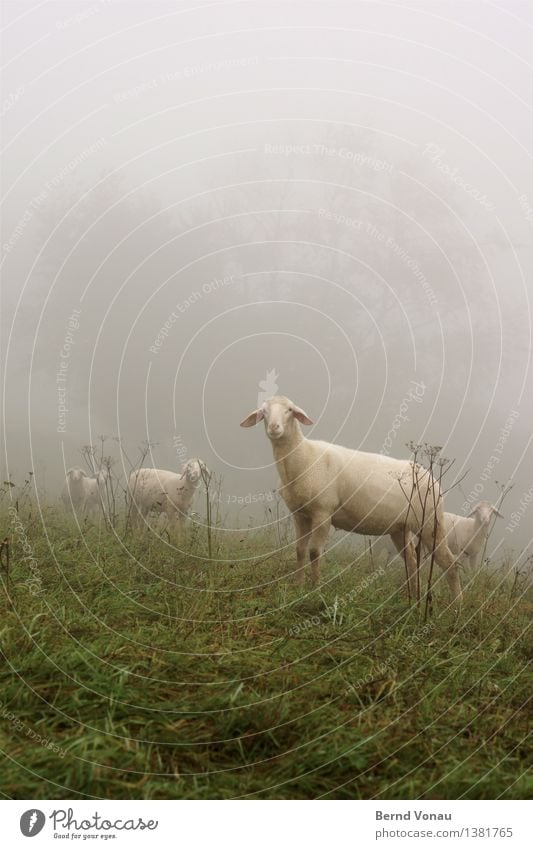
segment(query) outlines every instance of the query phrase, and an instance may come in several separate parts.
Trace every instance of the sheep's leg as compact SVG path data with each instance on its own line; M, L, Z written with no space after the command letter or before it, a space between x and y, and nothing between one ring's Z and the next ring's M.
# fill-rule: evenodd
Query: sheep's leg
M453 562L453 558L451 558L452 562L452 566L444 567L439 563L438 564L441 568L445 570L445 576L448 582L453 601L460 607L462 603L462 592L458 565Z
M132 505L130 515L131 525L133 529L138 530L142 529L149 511L145 511L134 502Z
M328 514L318 517L313 517L314 526L311 533L310 546L311 580L313 587L318 586L320 581L320 561L329 532L331 525L331 518Z
M408 531L400 531L390 535L394 544L398 551L404 559L407 575L407 580L410 599L417 600L417 558L412 533Z
M100 518L103 512L101 507L99 503L92 502L88 508L88 512L91 516L94 521Z
M462 602L462 592L460 579L458 562L454 558L448 546L440 524L437 529L435 543L435 561L439 567L444 573L445 577L448 582L453 601L460 607ZM433 549L433 534L430 532L427 539L424 543L429 552L430 557Z
M178 511L175 511L171 515L168 511L164 514L167 516L168 524L176 534L176 535L181 536L184 530L186 523L186 519L183 514Z
M296 548L297 560L296 583L302 586L305 579L305 568L308 548L311 535L312 525L310 518L296 512L293 517L296 535Z
M133 499L127 506L127 519L132 529L137 529L140 518L140 513Z

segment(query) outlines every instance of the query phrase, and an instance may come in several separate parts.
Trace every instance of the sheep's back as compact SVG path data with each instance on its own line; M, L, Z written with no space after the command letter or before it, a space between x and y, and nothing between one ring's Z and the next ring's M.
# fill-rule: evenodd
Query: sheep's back
M151 469L141 469L130 474L128 486L131 495L135 497L152 496L158 495L170 488L177 489L182 483L180 474L175 473L167 470Z
M311 498L331 512L334 526L344 530L355 530L361 533L382 534L385 527L388 532L403 529L406 525L414 530L419 528L422 518L418 495L411 496L413 484L413 467L410 461L391 458L384 455L358 451L326 443L314 443L314 465L305 478L303 484L313 478L314 487L308 488ZM419 467L417 483L423 502L430 480L427 470ZM429 492L424 517L426 523L433 514L433 497ZM439 495L436 484L435 498Z

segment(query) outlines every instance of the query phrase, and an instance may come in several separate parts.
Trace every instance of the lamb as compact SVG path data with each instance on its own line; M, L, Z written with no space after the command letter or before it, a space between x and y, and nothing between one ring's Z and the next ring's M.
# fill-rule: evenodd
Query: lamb
M447 512L443 512L443 523L446 540L449 549L458 561L468 563L471 567L475 567L479 556L487 541L491 520L495 517L504 518L495 506L486 501L480 501L467 517ZM387 563L392 561L398 553L390 537L384 535L371 544L378 557L382 554L387 554ZM430 558L430 553L424 548L424 559ZM416 546L418 540L415 536L412 543Z
M445 512L443 516L446 539L449 548L453 555L468 562L471 567L475 567L487 540L490 528L490 524L493 517L503 517L496 507L487 501L480 501L467 517Z
M172 526L180 530L185 526L200 482L209 473L204 463L195 458L188 461L183 465L181 474L166 470L143 468L134 471L130 474L128 482L128 492L133 509L133 516L135 524L139 525L148 515L152 510L165 515Z
M414 469L412 462L350 449L335 444L305 438L299 424L311 425L312 421L303 410L285 396L273 396L240 423L242 427L250 427L263 420L267 436L270 440L281 484L280 492L293 517L296 535L297 577L299 584L303 583L307 551L310 546L311 582L316 586L320 579L320 561L330 527L367 535L390 534L405 561L411 596L416 597L417 565L413 534L420 535L429 550L435 548L435 560L444 572L455 603L460 604L462 596L458 568L444 538L442 501L438 484L421 466ZM415 487L414 497L407 498L411 486Z
M65 506L73 509L76 513L95 514L104 509L103 492L107 477L107 470L101 470L93 476L87 475L85 471L77 466L67 470L65 483L62 490L61 498Z

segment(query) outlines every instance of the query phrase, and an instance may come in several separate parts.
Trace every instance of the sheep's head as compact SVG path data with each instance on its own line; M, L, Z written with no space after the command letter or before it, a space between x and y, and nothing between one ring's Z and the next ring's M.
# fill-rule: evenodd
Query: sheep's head
M198 484L202 477L209 476L209 471L204 463L200 460L194 457L185 463L182 469L182 477L186 477L188 482L192 484Z
M492 505L487 501L480 501L468 516L477 519L482 525L488 525L493 516L503 518L503 516L494 505Z
M308 425L314 424L306 413L289 399L284 396L273 396L265 401L262 406L249 415L240 423L240 427L250 427L264 420L267 436L274 441L280 439L291 432L295 421Z

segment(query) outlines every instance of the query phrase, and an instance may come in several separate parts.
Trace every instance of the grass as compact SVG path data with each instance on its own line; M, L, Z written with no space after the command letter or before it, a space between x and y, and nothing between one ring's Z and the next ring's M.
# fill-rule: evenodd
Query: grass
M424 624L416 610L407 608L401 568L378 569L365 554L356 556L356 538L329 549L323 568L323 585L316 591L297 589L292 579L293 545L278 552L266 533L232 534L221 544L217 534L214 561L202 558L208 542L194 529L182 553L154 534L123 537L87 521L82 529L51 506L43 520L26 505L12 534L10 579L2 572L0 731L3 795L12 798L338 798L394 799L525 798L533 791L527 772L528 697L532 686L526 675L528 626L533 605L523 584L506 576L504 568L465 576L465 607L459 620L448 606L447 589L437 583L434 617ZM10 518L3 512L0 529L6 532Z

